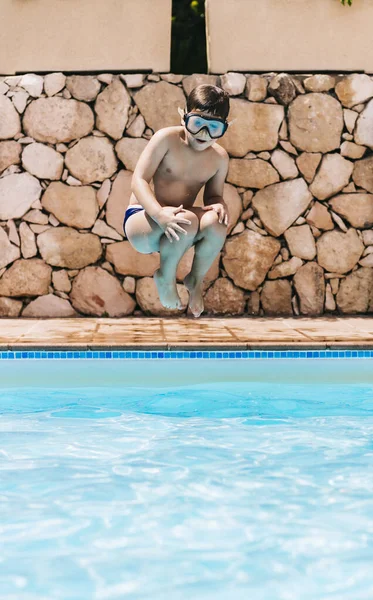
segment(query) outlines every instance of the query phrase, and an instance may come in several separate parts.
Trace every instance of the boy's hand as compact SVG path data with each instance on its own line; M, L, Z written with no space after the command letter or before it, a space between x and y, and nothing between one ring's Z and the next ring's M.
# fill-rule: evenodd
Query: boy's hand
M161 211L154 217L154 219L164 232L169 241L172 243L173 239L178 240L180 239L176 232L182 233L186 235L187 231L181 227L178 223L190 225L191 221L182 216L177 215L186 211L183 208L183 204L178 207L174 207L170 206L162 207Z
M202 210L208 211L211 210L215 211L218 215L219 219L219 223L224 223L227 227L228 223L228 213L225 205L221 203L216 203L206 206L202 207Z

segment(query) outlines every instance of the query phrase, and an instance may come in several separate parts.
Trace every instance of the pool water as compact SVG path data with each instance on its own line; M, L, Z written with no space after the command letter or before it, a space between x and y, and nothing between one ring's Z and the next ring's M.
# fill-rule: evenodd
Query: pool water
M87 387L15 386L0 390L0 600L85 600L98 599L247 600L372 600L373 589L373 383L317 382L311 383L239 381L182 385Z

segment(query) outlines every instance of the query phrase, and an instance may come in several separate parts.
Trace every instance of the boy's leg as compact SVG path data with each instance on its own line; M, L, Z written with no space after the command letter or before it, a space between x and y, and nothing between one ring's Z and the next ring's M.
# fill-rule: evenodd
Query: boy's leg
M191 211L185 210L182 216L191 221L191 225L182 225L188 234L178 233L180 239L170 242L164 234L161 228L143 211L133 214L128 220L126 224L126 232L127 238L135 249L142 253L160 252L160 269L154 274L154 278L158 291L161 303L168 308L181 308L181 301L177 292L176 281L176 269L181 258L184 254L193 244L199 225L198 217Z
M195 253L191 271L183 281L189 292L189 307L194 316L198 318L203 311L202 285L204 277L223 246L226 238L227 230L227 226L223 223L219 223L219 217L215 211L204 211L198 208L192 209L199 218L199 230L193 243L195 244Z
M131 215L126 223L125 233L128 240L137 251L145 254L159 251L159 242L163 232L160 227L156 224L154 220L149 217L144 210Z
M165 307L182 309L182 303L177 291L176 282L176 270L181 258L185 253L193 244L198 230L199 222L198 217L192 212L187 210L182 214L187 219L191 221L191 225L182 224L183 229L187 230L187 234L177 232L180 239L170 242L166 236L162 235L159 242L160 260L160 269L155 272L154 277L161 302Z

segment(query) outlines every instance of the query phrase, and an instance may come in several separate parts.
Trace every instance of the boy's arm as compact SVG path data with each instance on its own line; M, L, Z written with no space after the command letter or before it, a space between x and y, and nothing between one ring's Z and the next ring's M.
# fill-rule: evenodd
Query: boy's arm
M131 189L139 203L143 206L147 214L153 219L161 211L162 207L157 201L150 187L149 183L161 162L169 149L168 133L165 129L161 129L154 134L143 151L138 161L132 178Z
M222 148L220 164L218 169L212 178L207 181L205 185L204 196L204 205L209 206L216 203L220 203L225 206L223 195L224 185L228 170L229 164L229 156L226 151Z

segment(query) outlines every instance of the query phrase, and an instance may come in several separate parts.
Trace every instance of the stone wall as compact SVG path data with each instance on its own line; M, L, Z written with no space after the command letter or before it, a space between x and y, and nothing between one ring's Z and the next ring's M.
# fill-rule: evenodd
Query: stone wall
M234 120L221 142L231 157L224 195L230 211L229 233L224 249L208 273L205 286L205 305L208 314L254 315L306 315L372 313L373 309L373 78L363 74L337 75L238 74L181 76L172 74L75 76L53 73L44 76L34 75L0 77L0 317L49 317L80 316L175 315L160 305L151 275L159 264L159 255L141 255L133 250L122 234L123 214L129 201L131 178L137 160L153 133L160 128L180 124L177 106L184 107L187 93L199 83L219 84L231 94L230 120ZM189 251L180 264L177 272L180 292L185 304L188 295L181 282L191 265L193 251ZM201 205L202 191L196 201Z

